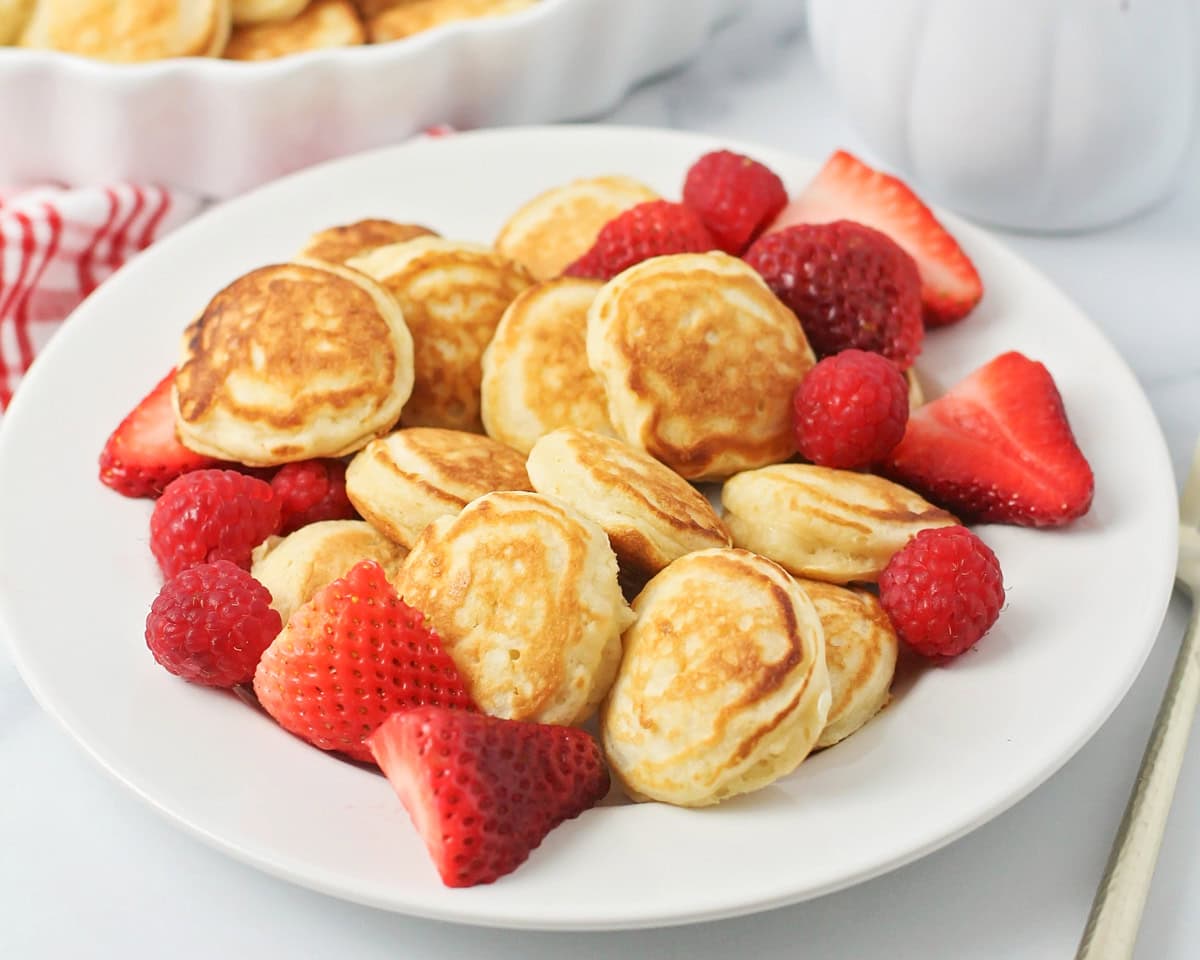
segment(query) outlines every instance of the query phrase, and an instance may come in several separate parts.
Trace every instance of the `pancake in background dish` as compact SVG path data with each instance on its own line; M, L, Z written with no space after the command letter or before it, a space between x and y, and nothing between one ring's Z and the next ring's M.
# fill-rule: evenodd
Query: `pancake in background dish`
M0 0L0 45L16 43L34 7L34 0Z
M621 273L603 287L589 311L587 338L588 363L605 385L610 420L619 436L690 479L714 479L786 459L793 454L792 401L794 390L814 363L814 356L793 313L779 301L754 270L737 258L715 253L664 256L647 260Z
M377 561L391 578L399 570L407 551L378 532L370 524L356 520L332 520L309 524L284 537L271 537L253 551L251 574L268 589L272 597L272 607L278 611L285 625L294 611L309 601L317 591L345 574L359 561L369 559Z
M564 278L539 284L524 291L508 306L482 359L481 416L488 435L526 454L541 436L560 427L570 426L611 435L603 385L588 365L586 351L587 312L602 284L593 280Z
M230 0L164 0L151 4L135 0L38 0L21 36L20 45L29 48L55 50L112 62L139 62L190 56L220 56L229 38L232 18Z
M810 752L825 724L831 701L821 622L808 596L779 566L743 550L717 549L692 553L674 562L650 581L632 605L637 619L623 637L624 654L619 672L602 711L602 743L611 768L633 800L656 800L683 806L704 806L763 787L794 770Z
M435 232L419 225L398 223L383 219L365 219L350 224L335 226L313 234L301 252L300 257L343 265L352 258L369 252L380 247L403 242L425 236L437 236Z
M537 0L397 0L392 0L368 18L368 26L372 43L380 43L398 40L453 21L505 15L518 12L534 5ZM369 4L373 9L381 6L378 2Z
M891 622L876 596L863 588L848 588L811 580L799 580L799 584L812 602L821 620L825 639L826 662L831 684L832 701L827 721L816 746L822 748L838 743L861 728L887 704L897 662L899 642Z
M184 445L200 453L253 466L269 466L297 460L348 455L395 425L414 383L412 341L397 302L368 278L348 269L313 261L267 266L250 272L220 291L185 332L174 392L177 431Z
M893 555L921 530L957 524L955 518L906 488L878 476L790 462L731 476L722 489L725 522L736 545L770 558L795 575L833 583L874 582Z
M372 441L354 457L346 474L347 493L358 512L387 537L410 548L427 525L438 517L456 515L471 501L496 490L531 490L522 455L483 435L432 428L409 428Z
M273 21L288 20L300 14L309 4L309 0L232 0L232 16L235 25Z
M498 234L494 245L498 251L523 264L536 279L548 279L559 276L568 266L590 249L602 227L621 213L641 203L659 199L655 191L631 178L623 176L601 176L574 181L548 190L528 202L511 215Z
M244 61L267 60L319 49L362 45L366 39L365 30L356 8L350 0L312 0L305 10L291 19L246 23L235 27L224 53L225 58Z
M390 292L400 305L414 340L416 376L412 396L406 407L403 422L405 427L426 426L483 432L480 414L481 359L507 306L532 282L522 266L486 247L431 237L423 237L403 243L385 246L349 260L347 266L375 279Z
M628 569L653 575L679 557L698 550L730 546L730 536L707 499L681 477L651 457L612 438L567 427L541 437L529 455L527 469L535 490L571 505L605 530L623 571Z
M591 715L610 687L621 657L621 633L633 618L619 588L616 559L602 530L568 506L533 493L497 492L476 499L455 517L441 517L429 525L413 547L395 586L408 604L424 612L466 680L473 699L488 714L512 719L561 724L581 723Z

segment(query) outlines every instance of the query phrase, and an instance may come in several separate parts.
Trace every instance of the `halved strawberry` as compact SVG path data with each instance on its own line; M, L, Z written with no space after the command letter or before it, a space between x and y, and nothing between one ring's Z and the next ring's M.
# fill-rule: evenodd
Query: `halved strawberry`
M596 804L609 790L609 775L598 746L589 734L576 728L528 723L423 706L393 714L368 740L372 753L395 789L427 847L445 885L456 888L489 883L517 868L553 828Z
M391 714L401 709L429 704L460 710L476 710L457 668L434 631L425 625L424 614L402 603L378 562L367 560L358 563L344 576L317 592L309 603L297 610L260 659L254 678L254 690L262 707L285 729L324 750L338 750L355 759L371 763L371 753L363 741Z
M102 483L127 497L157 497L171 481L185 473L214 465L218 461L189 450L180 443L175 433L175 414L170 400L176 372L173 368L120 424L108 439L99 457L99 477Z
M809 185L785 208L768 229L768 233L799 223L822 223L844 219L859 222L887 234L916 260L921 278L924 319L928 326L946 325L962 319L977 305L983 294L982 282L974 265L925 204L901 180L871 168L846 151L836 151Z
M1063 525L1087 512L1093 500L1094 480L1090 466L1077 445L1065 414L1061 396L1047 368L1017 352L1006 353L987 363L940 398L911 412L905 435L884 466L890 476L966 520L1044 527Z

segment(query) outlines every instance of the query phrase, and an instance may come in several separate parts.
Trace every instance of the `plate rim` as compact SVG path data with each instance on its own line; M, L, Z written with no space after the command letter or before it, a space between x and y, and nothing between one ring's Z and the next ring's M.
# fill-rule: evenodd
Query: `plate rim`
M685 912L631 918L593 915L543 917L534 913L500 916L483 910L404 905L362 894L275 860L266 859L201 826L156 799L148 789L114 767L113 762L95 749L64 713L71 712L45 690L21 652L4 588L0 584L0 631L19 674L37 702L100 767L170 823L235 860L271 876L337 898L406 915L475 926L536 930L626 930L673 926L752 914L810 900L863 883L916 861L964 837L1023 800L1070 761L1112 715L1140 675L1159 635L1173 589L1173 577L1165 575L1155 594L1143 605L1141 646L1135 664L1108 703L1081 730L1061 754L1045 762L1018 788L998 796L956 827L907 850L820 886ZM673 139L703 150L714 144L755 155L780 156L816 166L816 161L790 150L737 138L665 128L581 123L511 127L464 132L446 140L424 139L362 152L324 162L264 184L228 202L210 208L134 259L140 271L171 252L173 238L223 215L229 206L274 190L289 190L294 182L326 177L332 169L358 162L379 162L396 153L439 149L443 143L536 136L575 137L656 137ZM1158 463L1152 468L1162 490L1147 492L1155 501L1163 499L1162 518L1167 534L1163 541L1162 565L1173 573L1178 535L1174 476L1162 427L1138 379L1103 329L1033 263L1018 254L995 232L931 204L933 211L956 233L964 232L1031 274L1073 307L1095 336L1095 346L1104 348L1123 372L1154 429L1144 440L1142 459ZM22 421L34 391L19 390L0 426L0 463L11 431L10 423ZM71 337L62 337L65 321L40 354L25 380L42 377ZM91 310L86 300L69 318Z

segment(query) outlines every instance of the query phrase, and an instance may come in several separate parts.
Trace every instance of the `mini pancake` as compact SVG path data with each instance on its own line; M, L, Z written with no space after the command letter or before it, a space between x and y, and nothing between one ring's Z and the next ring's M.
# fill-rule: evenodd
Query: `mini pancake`
M825 638L826 661L831 685L832 701L827 721L816 746L822 748L836 744L861 728L887 704L898 655L899 642L891 622L876 596L863 588L848 588L810 580L800 580L799 584L812 602L820 618Z
M527 272L516 263L485 247L426 236L403 243L382 247L348 261L347 266L379 281L399 302L414 339L416 375L412 397L404 411L405 427L426 426L483 432L480 410L481 358L506 308L531 282Z
M373 441L355 456L346 472L347 494L360 514L391 539L410 548L430 522L439 517L457 515L467 503L496 490L532 490L523 459L519 453L483 435L432 428L409 428Z
M566 278L541 283L524 291L508 306L482 359L481 416L487 434L526 454L541 436L557 428L569 426L610 435L614 432L607 416L607 403L602 383L588 366L586 351L587 312L602 284L593 280Z
M732 476L722 488L723 517L735 544L774 560L794 575L833 583L874 582L893 555L921 530L957 524L955 518L902 486L872 475L793 463L773 466Z
M614 439L583 430L564 428L541 437L529 455L527 469L535 491L568 503L604 529L623 569L652 575L685 554L704 549L730 546L730 536L708 500L686 481L653 458Z
M815 360L799 324L750 266L721 252L657 257L628 269L603 287L589 311L587 338L588 363L605 385L610 420L619 436L690 479L714 479L786 459L793 453L792 394Z
M15 43L18 39L27 21L33 10L34 0L0 0L0 45Z
M356 563L366 559L377 560L391 579L398 571L408 551L377 532L369 523L355 520L334 520L309 524L284 537L271 537L253 551L251 573L272 595L272 607L278 611L285 625L295 610L306 603L322 588L348 572Z
M300 257L343 265L352 258L389 244L401 243L424 236L437 236L435 232L419 225L398 223L382 219L365 219L349 224L332 227L313 234L299 255Z
M810 752L826 722L831 700L821 621L806 594L781 568L765 559L742 550L718 549L692 553L674 562L649 582L632 606L637 619L623 637L624 654L621 667L602 712L602 743L611 768L632 799L661 801L683 806L704 806L760 788L793 771Z
M232 0L232 13L234 25L239 25L291 19L299 15L309 4L309 0Z
M441 517L429 525L415 545L395 584L405 602L423 611L462 674L476 703L488 714L512 719L561 724L581 723L592 714L610 686L621 657L621 633L633 618L618 586L616 559L602 530L568 506L533 493L497 492L476 499L455 517Z
M357 10L351 0L312 0L305 10L290 19L245 23L235 27L224 53L226 59L249 61L272 59L319 49L361 45L366 41L366 34Z
M626 176L601 176L578 180L551 189L534 198L516 211L501 228L494 244L498 251L521 263L539 280L557 277L572 263L589 250L603 226L622 212L641 203L659 199L658 193Z
M21 47L48 49L114 62L137 62L189 56L220 56L229 38L231 25L231 0L159 0L151 4L143 0L40 0L34 7L20 40Z
M915 367L909 367L905 372L905 376L908 386L908 390L909 410L914 410L921 406L925 403L925 396L923 386L917 374Z
M348 455L393 426L411 392L413 380L412 341L399 307L388 294L363 275L334 265L305 262L262 267L241 277L218 294L184 333L174 392L177 431L182 442L197 452L254 466L265 466L317 457Z
M518 12L532 6L537 0L402 0L398 3L393 0L386 8L370 17L368 24L371 42L380 43L398 40L453 21L505 15Z

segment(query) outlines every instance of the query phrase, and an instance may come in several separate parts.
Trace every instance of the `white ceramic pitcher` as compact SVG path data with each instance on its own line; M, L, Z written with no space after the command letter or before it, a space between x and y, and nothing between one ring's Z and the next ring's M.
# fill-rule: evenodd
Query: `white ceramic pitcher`
M818 61L854 127L881 161L907 175L929 196L967 215L999 225L1034 230L1083 230L1119 220L1151 205L1172 186L1197 121L1200 17L1195 0L808 0L809 27Z

